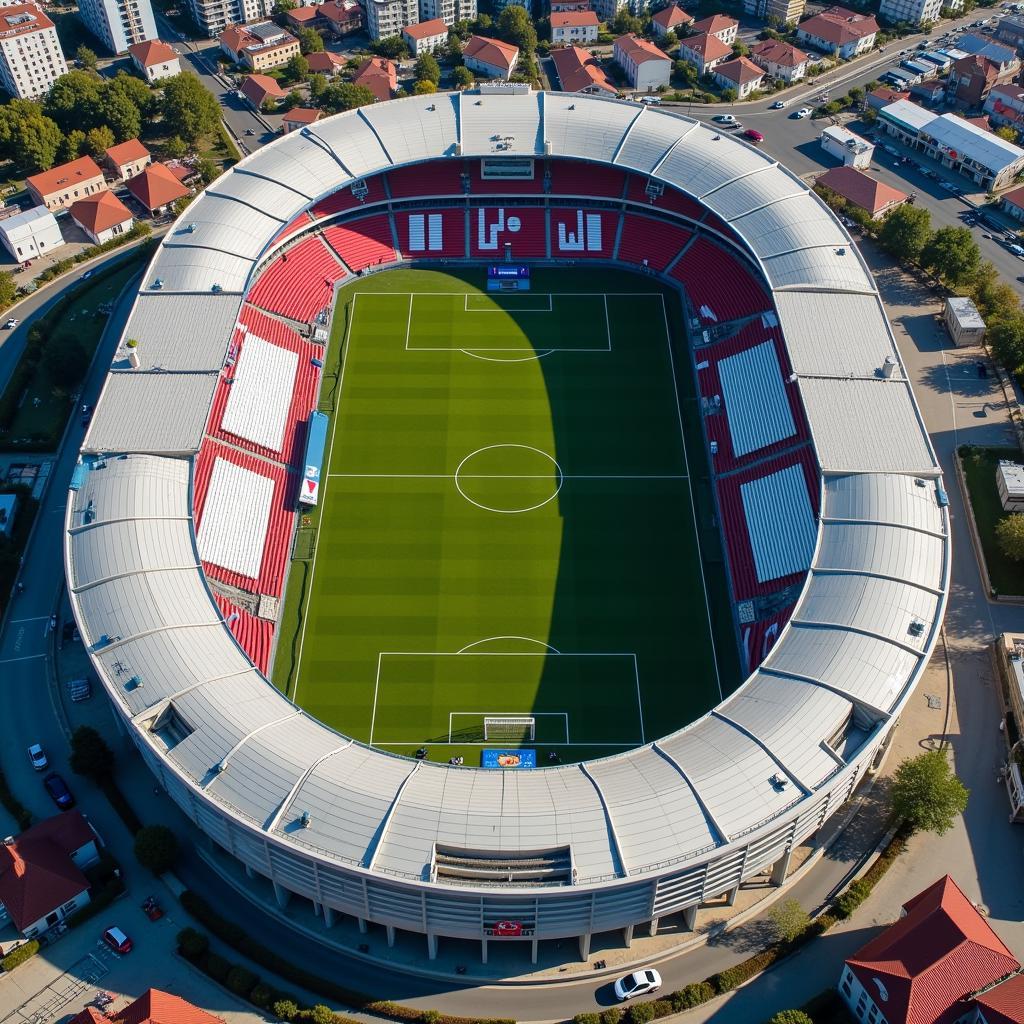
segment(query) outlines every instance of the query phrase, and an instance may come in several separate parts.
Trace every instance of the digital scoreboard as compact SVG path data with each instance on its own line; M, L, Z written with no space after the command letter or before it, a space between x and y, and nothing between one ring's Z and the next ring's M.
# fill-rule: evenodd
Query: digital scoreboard
M526 265L510 263L503 263L499 264L488 264L487 269L487 291L494 291L507 290L514 291L525 291L530 289L530 267Z

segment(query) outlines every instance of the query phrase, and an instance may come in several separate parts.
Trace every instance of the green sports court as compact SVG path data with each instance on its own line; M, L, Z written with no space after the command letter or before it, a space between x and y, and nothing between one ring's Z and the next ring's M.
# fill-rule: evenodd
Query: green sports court
M483 748L527 745L569 761L614 753L664 735L710 709L735 681L718 664L706 589L716 590L721 557L714 529L698 529L699 500L694 497L683 424L693 417L692 382L677 296L647 277L612 271L534 270L530 292L486 292L483 268L455 273L405 270L374 274L339 292L319 408L332 416L319 508L304 516L296 541L274 674L276 683L313 715L361 741L407 755L425 745L433 761L457 756L477 765Z

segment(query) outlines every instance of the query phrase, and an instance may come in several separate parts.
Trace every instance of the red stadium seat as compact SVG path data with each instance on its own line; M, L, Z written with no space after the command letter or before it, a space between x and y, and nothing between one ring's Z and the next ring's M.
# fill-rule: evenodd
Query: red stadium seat
M315 219L322 219L355 207L383 202L386 200L382 178L378 176L358 181L345 186L316 203L312 208L312 213Z
M400 250L404 256L415 258L466 258L466 209L461 208L429 211L396 212L393 216L397 228Z
M214 593L213 597L229 628L244 651L260 671L267 675L273 643L274 625L272 621L260 618L246 610L235 605L220 594Z
M553 196L563 195L615 199L622 199L625 183L626 173L618 168L567 160L551 160L548 164L550 179L549 193Z
M473 257L503 258L506 244L510 244L513 259L542 258L547 256L545 217L545 211L540 208L512 206L508 207L482 207L469 209L470 227L470 252Z
M593 210L582 208L552 208L550 212L551 252L553 257L564 257L571 260L583 258L612 259L620 215L617 211Z
M741 259L708 239L699 237L670 272L671 276L683 284L695 313L705 323L726 322L769 310L771 306L770 298L762 285Z
M424 196L462 196L464 192L462 179L463 167L462 160L444 162L437 161L396 169L388 172L387 176L388 186L392 197L397 199Z
M346 276L344 269L318 236L303 240L277 257L262 273L248 297L251 302L262 309L298 321L308 322L332 303L334 282Z
M690 238L692 233L680 226L631 213L625 213L618 257L623 262L647 266L658 271L664 271Z
M705 213L705 209L695 200L670 186L656 182L651 192L657 193L660 189L661 194L653 197L647 191L650 178L634 174L629 177L627 198L633 202L646 204L657 210L667 210L679 213L696 221Z
M372 266L396 261L389 220L387 214L379 214L355 221L329 227L324 230L324 235L331 247L353 271L357 272Z

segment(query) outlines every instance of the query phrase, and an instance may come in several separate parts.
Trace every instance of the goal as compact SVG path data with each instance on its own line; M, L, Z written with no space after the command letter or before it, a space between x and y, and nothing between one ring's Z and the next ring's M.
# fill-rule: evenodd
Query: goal
M484 741L510 742L533 741L535 737L535 718L531 716L484 716Z

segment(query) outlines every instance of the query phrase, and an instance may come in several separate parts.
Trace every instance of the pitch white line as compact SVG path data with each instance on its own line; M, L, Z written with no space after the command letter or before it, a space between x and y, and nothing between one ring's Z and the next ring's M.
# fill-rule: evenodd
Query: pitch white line
M374 728L380 677L382 660L382 655L379 651L378 657L375 684L368 743L372 746L373 742L373 734Z
M607 342L608 340L607 351L612 351L612 343L609 312L608 305L608 296L604 292L602 295L606 322Z
M405 342L405 349L409 351L409 345L411 329L411 324L413 308L413 304L415 293L409 293L409 304ZM353 307L353 320L355 311L354 306Z
M333 478L376 479L455 479L455 474L396 474L374 473L334 473L328 475ZM565 474L562 479L567 480L687 480L689 476L678 474L652 475L579 475ZM509 480L550 479L551 474L535 475L509 474L469 474L463 473L458 475L462 479L505 479Z

